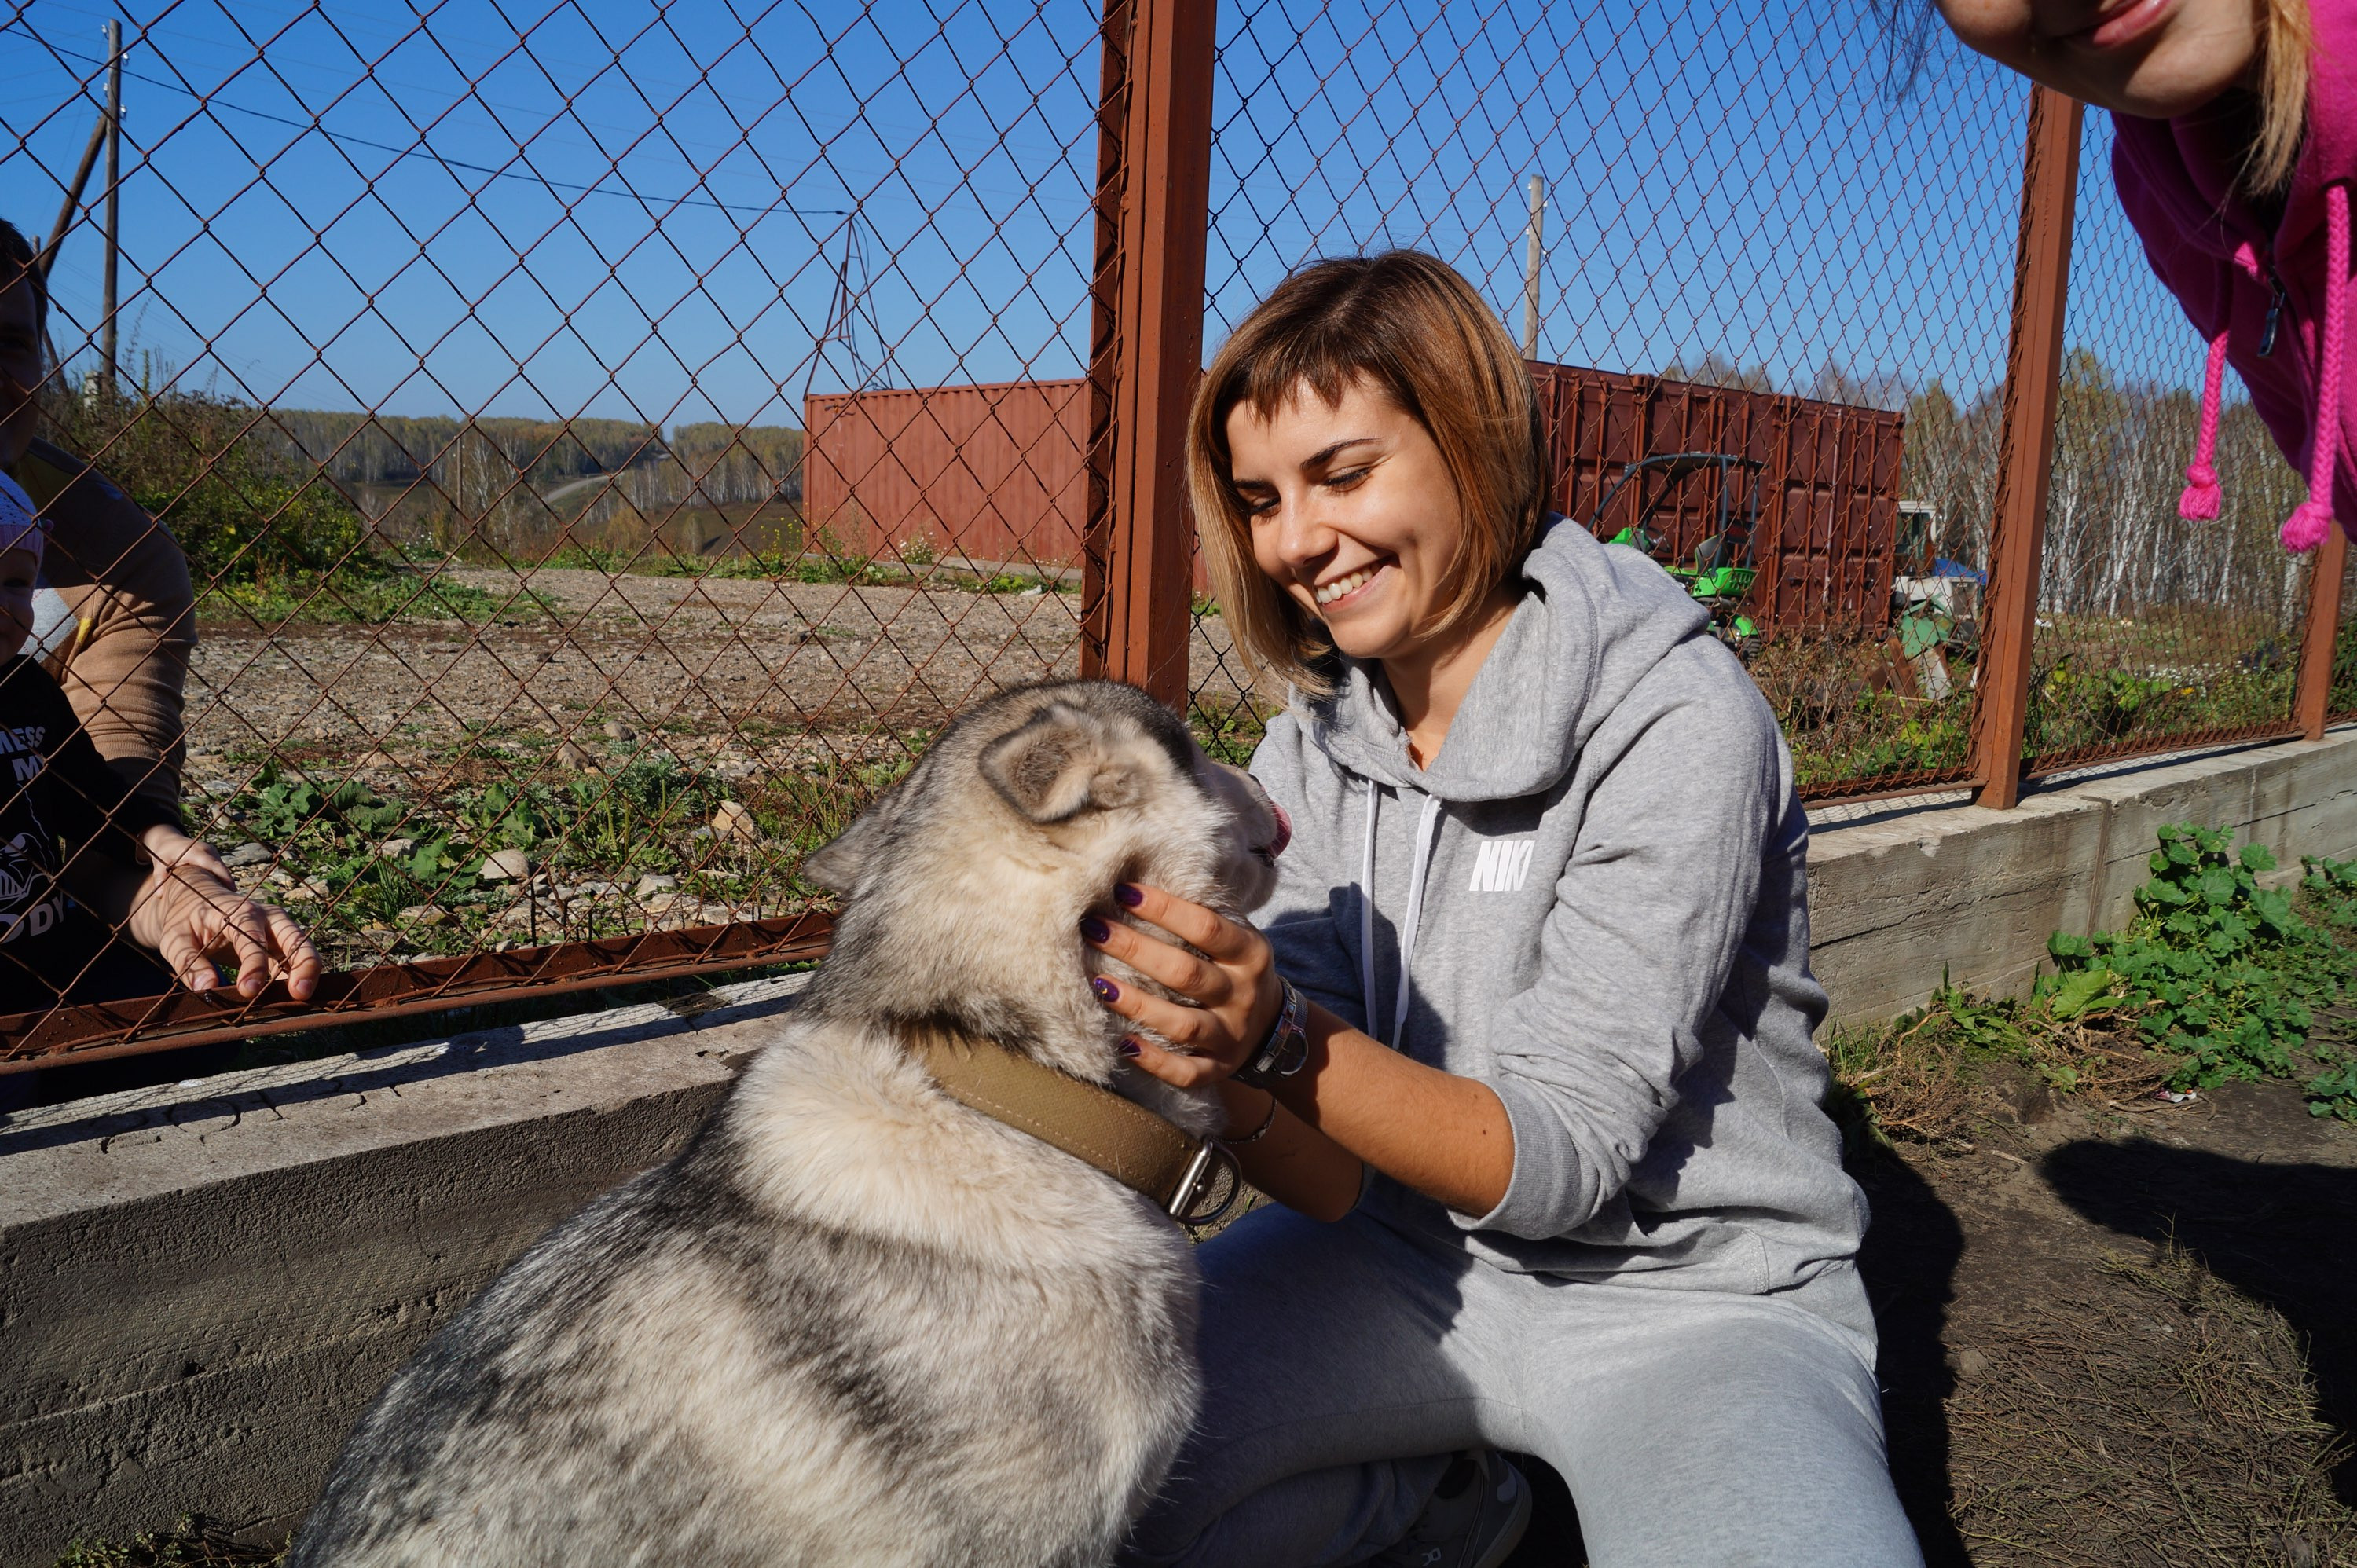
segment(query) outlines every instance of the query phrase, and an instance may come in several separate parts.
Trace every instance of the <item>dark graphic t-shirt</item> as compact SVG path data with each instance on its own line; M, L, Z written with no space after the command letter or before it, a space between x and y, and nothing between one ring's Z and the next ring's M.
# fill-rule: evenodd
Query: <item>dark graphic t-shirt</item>
M57 881L61 869L85 846L125 866L139 864L136 835L147 827L173 821L163 808L131 794L120 775L109 768L83 730L56 681L37 661L22 656L0 662L0 1012L12 1011L5 993L22 991L28 973L42 974L42 949L65 921L66 896Z

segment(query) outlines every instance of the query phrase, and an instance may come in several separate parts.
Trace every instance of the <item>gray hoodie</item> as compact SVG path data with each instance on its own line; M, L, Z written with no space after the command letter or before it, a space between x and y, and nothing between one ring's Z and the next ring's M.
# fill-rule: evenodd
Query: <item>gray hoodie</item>
M1827 1001L1807 969L1806 829L1783 739L1757 688L1685 592L1645 556L1558 522L1526 561L1527 593L1474 682L1431 768L1418 768L1374 669L1347 660L1336 696L1273 719L1251 769L1294 822L1276 897L1258 914L1283 973L1337 1015L1426 1064L1488 1083L1509 1112L1516 1156L1510 1187L1495 1210L1470 1219L1378 1176L1363 1203L1398 1229L1516 1271L1751 1294L1792 1287L1854 1257L1866 1220L1864 1197L1840 1167L1837 1133L1821 1108L1829 1070L1812 1037Z

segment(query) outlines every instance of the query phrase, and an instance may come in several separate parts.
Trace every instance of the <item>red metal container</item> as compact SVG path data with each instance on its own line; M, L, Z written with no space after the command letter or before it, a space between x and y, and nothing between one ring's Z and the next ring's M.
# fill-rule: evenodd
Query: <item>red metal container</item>
M1887 618L1893 570L1903 415L1893 413L1786 395L1535 362L1531 367L1549 431L1553 505L1608 539L1644 516L1665 561L1685 561L1725 515L1749 516L1751 564L1760 575L1742 609L1764 630L1831 625L1880 627ZM1632 461L1680 453L1713 453L1750 459L1760 467L1706 467L1679 477L1649 468L1612 497L1609 516L1595 511Z
M1537 362L1531 367L1550 435L1551 504L1608 538L1644 515L1667 561L1687 560L1726 512L1749 521L1755 583L1743 611L1764 629L1833 625L1879 627L1885 621L1893 571L1903 418L1899 413L1792 396ZM806 400L805 512L813 541L866 556L920 542L937 554L1060 565L1078 562L1085 514L1086 383L1079 379L817 395ZM1712 453L1751 459L1755 467L1706 467L1676 477L1651 468L1618 492L1606 517L1595 512L1630 462L1676 453Z
M1084 461L1088 418L1086 381L1076 379L813 395L805 403L804 509L807 543L856 555L883 555L911 545L976 561L1063 565L1078 563L1088 498Z

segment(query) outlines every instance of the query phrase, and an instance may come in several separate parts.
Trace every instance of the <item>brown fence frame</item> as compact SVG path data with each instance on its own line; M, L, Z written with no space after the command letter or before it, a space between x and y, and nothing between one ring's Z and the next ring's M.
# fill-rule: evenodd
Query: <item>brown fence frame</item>
M1202 356L1217 0L1104 0L1101 76L1080 650L1082 673L1131 681L1174 707L1187 703L1192 560L1182 455L1188 408ZM250 1003L188 994L0 1017L0 1073L68 1055L85 1059L555 993L815 958L823 953L832 920L816 916L379 967L329 977L312 1004L294 1004L275 984ZM2029 96L2019 230L1975 733L1967 774L1936 788L1975 787L1980 805L2011 809L2040 764L2023 757L2043 527L2052 461L2083 113L2080 103L2040 86ZM2335 528L2317 557L2289 723L2230 736L2169 736L2148 749L2181 749L2208 741L2323 736L2347 544ZM1860 800L1894 792L1867 779Z

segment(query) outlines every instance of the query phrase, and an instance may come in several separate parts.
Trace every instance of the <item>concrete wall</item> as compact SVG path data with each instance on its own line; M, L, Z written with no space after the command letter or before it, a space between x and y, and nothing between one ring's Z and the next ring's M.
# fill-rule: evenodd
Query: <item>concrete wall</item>
M47 1568L72 1536L123 1536L194 1509L263 1530L284 1530L307 1505L357 1413L416 1344L552 1222L682 1145L743 1058L771 1034L799 980L737 986L690 1016L656 1005L246 1073L18 1114L0 1124L0 1568ZM1819 830L1811 859L1816 960L1841 1021L1878 1019L1925 1000L1946 966L1957 983L1993 992L2026 986L2050 932L2119 924L2160 824L2188 821L2237 827L2294 865L2298 852L2357 857L2357 734L2142 769L2032 797L2010 814L1964 808L1900 813Z
M1835 1023L1876 1022L1926 1001L1946 969L1957 985L1990 994L2026 991L2052 932L2117 929L2128 919L2160 826L2183 822L2226 827L2273 850L2289 877L2300 854L2357 858L2357 730L2340 730L2318 743L2290 743L2137 768L2029 796L2011 812L1961 806L1818 829L1813 843L1810 872L1813 968L1831 995Z
M684 1016L658 1004L145 1090L16 1114L0 1131L0 1565L47 1568L73 1536L114 1537L167 1525L186 1509L281 1531L308 1505L357 1413L424 1337L555 1219L678 1149L802 983L800 976L716 993L718 1004Z

